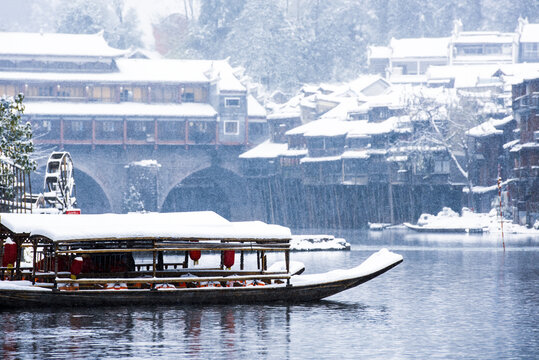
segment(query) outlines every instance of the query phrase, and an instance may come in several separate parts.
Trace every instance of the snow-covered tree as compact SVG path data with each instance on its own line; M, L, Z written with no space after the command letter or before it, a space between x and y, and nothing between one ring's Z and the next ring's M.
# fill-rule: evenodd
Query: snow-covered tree
M23 101L24 97L22 93L13 98L0 98L0 155L9 159L14 163L22 167L26 172L30 172L36 170L36 162L30 157L34 150L34 145L32 141L32 131L30 123L21 123L21 116L24 110Z
M295 82L294 69L294 59L290 57L291 35L292 30L283 15L282 11L276 3L262 0L252 0L247 2L238 18L234 21L225 41L226 45L224 52L232 57L232 62L244 67L253 78L271 88L276 85L289 86L291 82Z
M124 212L131 212L144 211L144 202L143 202L140 194L137 190L134 185L130 185L128 191L124 194L123 207Z
M20 120L24 108L23 103L23 95L20 94L14 98L0 98L0 157L1 161L0 172L0 200L12 200L18 191L15 185L21 181L16 178L15 170L12 164L20 166L24 172L28 173L36 169L36 162L30 156L34 150L31 127L29 123L22 124Z
M481 97L474 97L469 94L459 95L452 89L424 89L417 90L409 97L407 109L415 128L414 134L406 142L419 148L423 146L440 146L446 149L451 159L461 176L465 179L469 193L468 206L472 207L472 197L473 177L471 173L473 169L472 152L469 145L469 139L466 135L466 131L480 124L486 120L489 114L484 110L488 106Z
M71 0L61 2L57 7L58 13L56 31L62 33L87 34L94 34L104 29L104 36L111 46L119 48L128 48L131 46L141 46L141 32L138 28L138 19L134 10L132 9L126 11L123 0L106 1L108 0L95 0L90 2L83 0Z

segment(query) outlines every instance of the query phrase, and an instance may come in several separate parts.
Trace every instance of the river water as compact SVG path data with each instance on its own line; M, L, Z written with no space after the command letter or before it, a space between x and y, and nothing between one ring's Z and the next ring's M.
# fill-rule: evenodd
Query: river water
M535 359L539 357L539 237L525 236L506 236L504 252L500 238L477 235L414 234L405 230L388 230L381 232L351 231L336 233L353 244L350 252L327 252L293 253L291 259L305 262L307 274L355 266L380 247L385 247L404 256L404 262L390 271L360 286L319 302L301 305L165 306L113 308L44 309L28 311L0 310L0 358L9 359L99 358L228 359L433 359ZM328 230L315 233L333 233Z

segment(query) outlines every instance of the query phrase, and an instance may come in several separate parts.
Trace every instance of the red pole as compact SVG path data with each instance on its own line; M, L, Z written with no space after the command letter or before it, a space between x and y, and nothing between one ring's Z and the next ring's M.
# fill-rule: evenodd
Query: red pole
M502 242L504 250L505 252L505 247L503 229L503 218L502 207L501 188L501 177L498 177L497 184L498 184L499 200L500 217L501 229Z

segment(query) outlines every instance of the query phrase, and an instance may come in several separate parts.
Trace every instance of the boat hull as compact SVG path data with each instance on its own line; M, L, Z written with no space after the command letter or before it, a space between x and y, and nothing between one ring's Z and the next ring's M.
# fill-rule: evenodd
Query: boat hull
M451 228L444 228L430 227L415 225L408 223L403 223L406 227L417 232L434 233L482 233L483 231L482 227L472 228L457 227Z
M187 288L167 290L91 290L69 291L16 290L8 289L0 290L0 302L3 308L23 308L35 306L61 306L65 307L78 306L105 306L165 304L170 305L193 304L252 304L277 302L286 303L311 302L319 300L357 286L382 274L399 264L401 260L377 271L360 277L336 281L304 285L281 285L230 287Z

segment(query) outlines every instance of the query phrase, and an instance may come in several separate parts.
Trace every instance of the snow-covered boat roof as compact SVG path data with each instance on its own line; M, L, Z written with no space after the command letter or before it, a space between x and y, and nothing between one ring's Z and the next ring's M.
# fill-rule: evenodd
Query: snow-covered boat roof
M107 239L159 238L232 239L280 239L285 240L291 238L291 233L289 228L264 223L259 221L239 222L231 222L211 211L204 211L200 212L164 213L99 214L95 215L60 215L24 214L0 214L0 223L14 233L24 233L33 236L44 236L54 241Z
M77 57L117 57L128 53L130 50L123 50L110 47L103 37L103 32L91 34L40 33L12 32L0 32L0 55L50 56Z
M217 112L210 104L202 103L183 103L179 104L163 103L155 103L151 104L131 102L111 103L71 102L34 102L30 101L25 104L25 115L56 116L118 116L122 117L126 116L135 117L198 117L211 118L216 116Z

